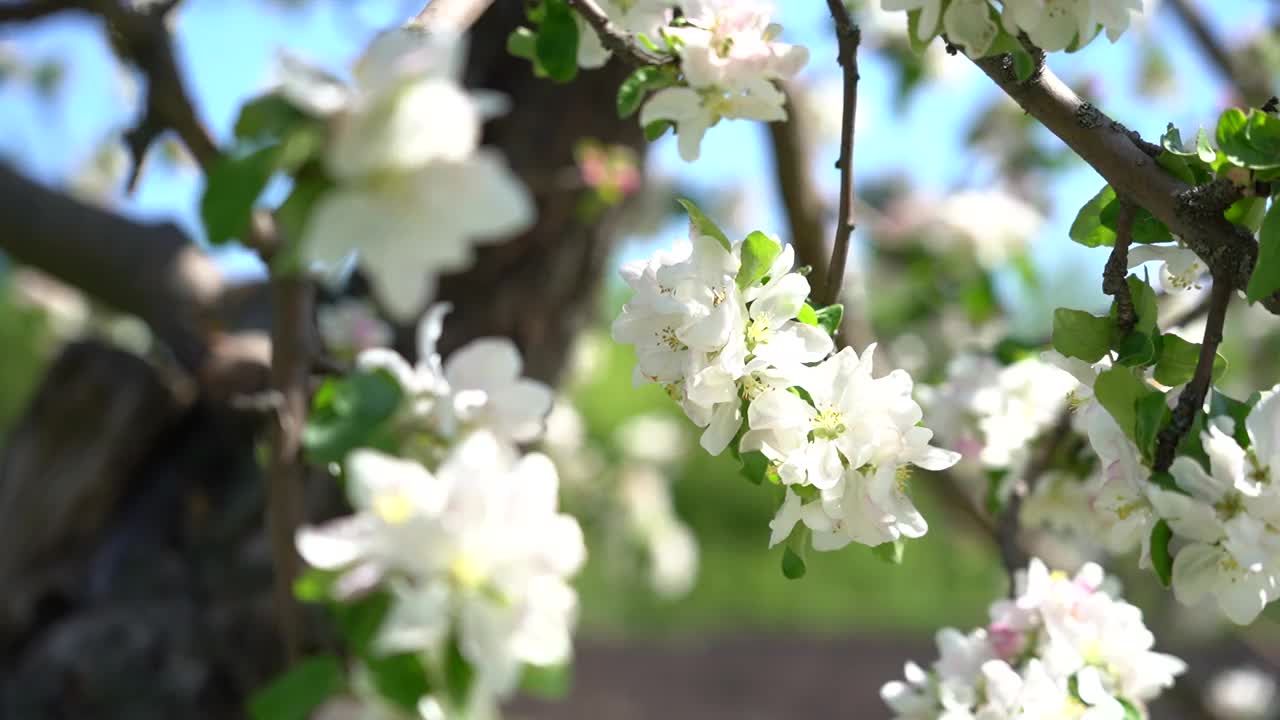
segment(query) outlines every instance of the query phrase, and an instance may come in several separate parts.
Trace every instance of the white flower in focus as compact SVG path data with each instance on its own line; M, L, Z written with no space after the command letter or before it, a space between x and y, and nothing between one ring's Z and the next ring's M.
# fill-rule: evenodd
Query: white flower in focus
M597 0L597 5L618 29L630 35L644 35L655 42L660 39L660 31L671 21L673 0ZM596 32L579 15L575 15L579 29L578 65L590 69L602 67L612 55L604 46Z
M1159 274L1162 288L1169 293L1197 289L1201 289L1200 281L1207 269L1205 265L1193 251L1180 245L1139 245L1130 249L1128 263L1130 269L1150 261L1161 261Z
M885 11L914 11L919 10L921 14L917 26L917 41L927 41L936 35L944 4L943 0L880 0L880 6Z
M1269 552L1264 523L1247 512L1246 498L1258 495L1257 485L1246 476L1246 454L1231 437L1224 434L1215 426L1202 435L1205 452L1209 455L1211 473L1206 473L1195 459L1183 456L1176 459L1170 471L1178 485L1187 495L1155 487L1148 492L1157 512L1176 534L1190 541L1174 556L1172 582L1177 599L1184 604L1194 604L1207 594L1212 594L1227 617L1237 624L1247 624L1253 621L1266 604L1280 595L1273 553Z
M1143 8L1142 0L1009 0L1004 3L1003 22L1006 30L1015 35L1020 31L1025 31L1036 46L1051 52L1084 46L1094 38L1100 26L1105 27L1109 39L1114 43L1129 26L1133 12L1141 12Z
M1277 691L1276 681L1272 676L1254 667L1238 667L1221 671L1213 677L1206 691L1206 705L1218 720L1266 720L1273 717Z
M700 155L701 140L706 131L723 119L747 119L770 122L787 120L786 96L769 81L760 77L743 81L738 87L726 90L713 88L700 90L688 87L674 87L661 89L647 101L640 113L640 124L646 128L652 123L664 120L674 124L678 137L678 147L681 158L687 162L695 162Z
M634 345L637 356L635 379L637 385L647 382L671 383L681 379L691 358L690 349L678 336L688 321L686 306L674 297L675 287L668 283L665 269L686 262L692 253L692 244L681 240L669 251L660 251L650 260L624 264L620 273L634 293L612 325L612 337L615 342Z
M382 652L442 652L441 644L453 634L482 686L503 698L514 689L523 663L549 667L564 662L571 652L570 634L576 615L576 595L566 581L580 569L585 558L582 533L575 519L556 512L557 477L548 458L534 453L520 458L491 434L479 432L466 436L434 475L415 462L396 459L371 450L355 450L347 461L349 497L357 513L319 526L300 528L296 540L300 556L315 568L343 571L337 585L340 594L357 593L388 576L394 602L374 644Z
M975 58L985 56L999 33L999 28L995 21L991 19L990 6L986 0L952 0L943 15L943 26L951 42L962 47L967 55Z
M531 442L542 433L544 420L552 406L552 391L543 382L521 377L522 359L514 343L506 338L478 338L454 351L443 363L436 347L443 328L443 318L450 308L447 304L436 304L423 316L418 329L418 363L413 367L392 349L376 348L363 351L357 358L357 368L364 370L385 370L397 380L405 394L409 414L429 430L446 438L452 437L465 427L479 427L516 442Z
M667 30L667 34L678 39L682 70L689 85L696 89L744 89L759 80L783 80L791 78L808 63L807 48L772 41L781 31L781 27L771 22L772 9L766 5L738 0L694 0L681 4L688 25Z
M917 425L923 413L911 396L911 377L899 369L878 380L871 377L872 345L860 356L847 347L814 367L802 369L799 384L812 397L813 405L784 389L771 389L753 400L747 410L750 429L743 439L742 450L760 450L777 468L784 484L810 484L820 489L831 489L845 476L845 466L854 471L869 463L895 474L899 465L912 464L927 470L941 470L954 464L960 456L928 445L933 432Z
M477 148L482 118L491 106L488 96L469 93L457 84L463 46L456 36L403 29L377 37L356 66L356 87L345 111L333 116L326 163L338 185L321 197L308 220L302 244L306 260L334 267L356 250L382 304L399 319L414 316L431 293L435 274L461 270L472 262L474 243L499 240L526 228L533 220L533 203L528 193L497 152Z
M342 358L353 358L365 350L390 346L393 340L392 328L379 317L374 307L367 300L355 298L343 298L335 303L323 305L317 310L317 324L321 340L329 351Z

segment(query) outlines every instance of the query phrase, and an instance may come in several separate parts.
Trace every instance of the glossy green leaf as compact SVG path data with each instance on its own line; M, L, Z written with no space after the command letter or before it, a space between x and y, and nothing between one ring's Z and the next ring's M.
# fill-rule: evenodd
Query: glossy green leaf
M905 547L905 542L901 540L882 543L871 548L872 554L879 559L884 562L895 565L899 565L903 562Z
M740 268L736 278L737 285L744 289L754 285L767 275L773 263L782 252L782 247L779 243L760 231L754 231L747 236L742 245Z
M844 309L842 304L837 303L823 308L816 312L818 324L825 329L827 333L834 336L839 329L843 318Z
M1172 537L1172 532L1166 521L1161 519L1153 527L1150 538L1150 550L1151 562L1157 576L1164 587L1169 588L1171 581L1173 559L1169 549L1169 544Z
M1160 356L1156 364L1153 377L1157 382L1169 387L1178 386L1190 381L1198 364L1201 345L1171 334L1164 334L1162 338L1162 346ZM1219 354L1215 358L1213 374L1216 381L1225 371L1227 366L1226 359Z
M1115 360L1117 364L1133 367L1140 367L1148 365L1156 359L1156 347L1152 337L1135 329L1122 339L1115 347L1117 355Z
M698 208L698 206L690 200L683 198L676 200L686 211L693 227L698 234L704 236L709 236L717 240L726 251L732 251L731 243L723 231Z
M307 658L299 662L264 688L254 693L248 700L248 715L254 720L307 720L315 709L325 702L328 698L342 691L344 680L341 664L335 656L325 655Z
M807 570L805 562L801 554L795 552L789 544L784 547L781 563L782 572L785 578L792 580L801 578L805 575Z
M328 403L315 402L303 434L303 444L311 461L320 464L343 461L349 452L358 447L377 447L381 445L386 424L399 408L403 394L397 382L386 371L354 373L346 378L326 380L325 385L332 385L325 393Z
M1255 302L1271 295L1280 289L1280 208L1280 202L1273 201L1262 223L1259 233L1259 252L1258 259L1248 285L1246 293L1249 300Z
M201 202L201 215L209 243L215 245L223 244L234 239L242 239L246 233L254 206L277 169L280 147L273 145L242 155L222 155L209 172Z
M665 66L644 66L636 70L620 84L616 102L618 115L623 118L628 117L638 111L649 92L671 86L676 83L676 76Z
M1116 366L1100 373L1095 383L1094 390L1095 396L1099 402L1109 413L1129 438L1137 442L1136 431L1136 405L1139 399L1152 392L1128 367Z
M817 314L813 307L806 302L801 308L796 317L797 321L808 325L815 326L819 324Z
M262 142L281 139L304 125L309 125L316 122L280 94L270 93L246 102L242 107L234 126L234 136L240 141Z
M381 697L404 710L415 711L421 698L431 693L433 689L421 656L415 653L402 653L386 656L371 654L364 658L365 668L369 678Z
M535 52L539 64L551 79L560 82L569 82L577 76L578 67L579 29L574 14L565 0L545 0L545 15L537 33L535 41Z
M764 482L769 472L770 464L765 455L759 451L750 451L741 453L742 469L742 474L754 484L759 485Z
M1097 362L1110 351L1113 322L1109 317L1099 317L1083 311L1064 308L1059 308L1054 311L1052 337L1052 344L1055 350L1066 356L1078 358L1089 363Z
M1135 443L1142 453L1144 458L1149 460L1153 458L1158 434L1167 424L1171 417L1171 412L1168 407L1166 394L1156 391L1152 391L1140 397L1135 404Z
M1089 247L1110 246L1114 245L1115 237L1115 232L1102 224L1101 217L1102 210L1107 206L1115 201L1116 195L1110 185L1106 185L1087 203L1080 210L1069 231L1069 236L1074 242Z

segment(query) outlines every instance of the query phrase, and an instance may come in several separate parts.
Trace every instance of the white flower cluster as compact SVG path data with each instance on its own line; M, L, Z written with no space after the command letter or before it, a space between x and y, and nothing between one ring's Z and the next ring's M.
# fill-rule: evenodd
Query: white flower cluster
M1243 433L1237 433L1231 417L1217 416L1200 438L1208 463L1207 470L1195 457L1179 456L1170 469L1173 487L1152 483L1152 471L1137 448L1093 394L1093 385L1103 368L1055 355L1054 360L1081 380L1075 398L1091 444L1100 461L1105 480L1091 504L1114 549L1142 546L1142 566L1151 564L1149 542L1153 526L1162 519L1172 531L1172 587L1179 601L1190 606L1211 595L1227 618L1238 624L1250 624L1268 603L1280 596L1280 485L1272 481L1271 468L1280 466L1280 400L1275 399L1278 386L1263 394L1247 416ZM1248 439L1247 449L1236 439L1242 435Z
M804 276L792 271L793 252L757 232L735 245L699 230L695 223L692 242L623 268L623 275L635 293L613 325L614 340L636 346L636 382L660 382L696 424L705 428L700 444L715 455L734 442L739 453L760 452L773 479L788 489L772 526L771 546L788 538L798 522L811 531L815 550L834 550L854 541L872 546L923 535L928 527L904 491L910 465L936 471L953 465L960 455L930 446L931 431L919 425L923 413L912 397L912 379L901 369L874 379L871 366L874 345L859 356L849 347L835 353L830 336L818 325L806 300L810 288Z
M917 11L916 36L919 41L926 42L944 32L949 41L961 47L972 57L982 57L990 51L1002 28L1013 37L1024 31L1035 45L1049 52L1080 48L1092 41L1102 28L1113 43L1130 25L1132 14L1143 10L1142 0L1002 0L1000 11L993 7L988 0L881 0L881 7L888 11Z
M690 163L699 157L701 140L706 131L723 119L751 119L769 122L786 120L786 97L774 82L791 78L808 62L808 49L775 41L783 28L772 22L773 8L767 4L737 0L688 0L678 3L682 12L677 22L672 11L674 0L610 0L599 4L617 28L656 41L661 38L678 55L684 84L659 90L643 107L639 121L645 126L664 120L676 126L681 157ZM579 52L579 63L588 67L602 64L607 57L597 36L587 30Z
M502 106L493 95L466 91L460 84L465 45L461 36L403 28L383 33L374 40L353 67L354 87L349 88L311 69L284 64L281 94L311 115L328 118L328 135L324 159L327 173L337 186L319 198L305 226L301 252L307 260L332 267L340 266L354 250L380 301L400 320L415 317L433 292L435 275L464 269L473 261L473 245L507 238L532 224L534 209L531 197L497 152L479 147L482 121Z
M363 350L389 346L393 340L393 329L380 318L374 305L365 299L345 297L333 303L320 306L317 310L317 326L320 338L326 350L342 360L353 360Z
M910 661L905 668L905 680L886 683L880 694L899 720L1004 720L1068 717L1090 720L1120 720L1145 714L1142 709L1186 669L1177 657L1151 651L1155 638L1143 623L1141 609L1118 599L1105 587L1102 568L1087 563L1074 578L1056 572L1051 574L1040 560L1033 558L1027 571L1018 571L1016 598L992 604L990 625L965 634L948 627L936 635L940 657L928 672Z
M355 513L318 526L301 528L296 537L299 554L313 567L339 573L333 591L339 600L354 598L377 589L389 592L392 600L389 612L373 643L380 653L421 653L426 668L440 667L451 642L475 672L475 685L465 708L451 707L445 697L424 698L423 706L464 718L514 691L524 666L558 666L569 660L578 597L567 582L585 562L585 549L578 521L557 511L558 476L550 459L539 453L521 455L515 443L536 439L552 400L548 387L521 377L521 358L509 340L487 338L471 342L442 362L435 348L446 308L437 305L423 320L420 329L420 361L416 368L388 349L367 350L358 357L359 368L386 370L399 382L404 395L403 410L394 423L402 443L395 455L363 447L352 451L343 464L347 491Z

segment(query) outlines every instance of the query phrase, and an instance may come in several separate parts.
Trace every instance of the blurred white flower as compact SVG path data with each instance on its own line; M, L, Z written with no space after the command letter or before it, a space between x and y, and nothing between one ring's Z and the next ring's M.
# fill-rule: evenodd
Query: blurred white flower
M1224 670L1213 676L1206 690L1205 704L1213 715L1220 720L1267 720L1276 716L1277 683L1272 676L1254 667L1237 667Z
M333 116L325 161L338 186L321 197L307 223L302 249L307 260L329 267L342 263L355 249L381 303L399 319L415 316L433 291L436 274L461 270L472 262L475 243L494 242L523 230L532 222L534 209L530 195L496 151L478 148L481 120L492 109L491 96L468 92L458 84L463 46L458 36L401 29L376 37L355 66L356 85L342 111ZM307 90L318 108L334 105L327 91L320 83Z
M662 465L682 460L688 451L684 428L674 419L664 414L650 413L630 417L615 430L615 438L619 447L628 458Z
M995 269L1022 253L1039 232L1044 220L1040 212L1012 194L997 190L965 191L949 195L937 206L935 238L948 246L959 246L971 250L979 264L986 269Z
M366 349L390 346L393 340L392 328L379 317L373 305L368 300L347 297L330 304L321 305L317 311L317 323L321 340L329 351L342 358L351 359Z

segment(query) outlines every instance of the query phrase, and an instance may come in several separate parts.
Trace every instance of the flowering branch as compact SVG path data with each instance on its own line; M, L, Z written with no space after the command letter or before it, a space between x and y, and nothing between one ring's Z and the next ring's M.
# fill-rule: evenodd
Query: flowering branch
M1226 314L1233 292L1229 284L1222 282L1215 275L1212 287L1206 325L1193 377L1182 390L1170 421L1158 434L1153 466L1154 472L1167 472L1173 463L1178 444L1190 429L1197 414L1201 411L1212 381L1213 369L1218 347L1222 341Z
M1103 281L1103 292L1115 299L1117 310L1116 322L1123 336L1127 336L1133 329L1137 320L1134 304L1127 281L1128 269L1128 253L1131 242L1136 211L1136 206L1121 198L1114 245L1104 270Z
M843 71L843 98L840 155L837 165L841 173L841 187L836 232L831 258L820 302L829 305L838 302L846 268L850 238L855 227L853 212L854 194L853 162L854 134L859 76L857 60L857 50L861 40L861 30L853 21L848 9L840 0L828 0L829 9L835 23L838 46L838 59Z
M1098 172L1120 195L1151 212L1204 261L1218 281L1232 289L1246 289L1257 258L1257 243L1251 234L1227 221L1220 212L1239 198L1239 191L1229 187L1227 192L1204 192L1211 186L1193 187L1167 173L1152 159L1161 150L1081 99L1046 67L1025 82L1019 81L1009 55L982 58L973 61L1007 94ZM1260 303L1273 313L1280 314L1280 295L1264 298Z
M664 58L653 54L636 42L633 37L616 26L594 0L566 0L567 4L579 14L596 32L604 46L634 66L654 66L674 63L676 58Z

